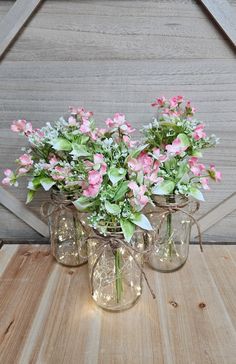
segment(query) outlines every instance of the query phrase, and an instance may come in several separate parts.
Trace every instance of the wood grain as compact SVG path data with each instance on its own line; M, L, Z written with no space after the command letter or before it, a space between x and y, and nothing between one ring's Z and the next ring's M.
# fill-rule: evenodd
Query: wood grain
M200 0L201 2L208 11L209 13L215 20L219 26L226 35L230 41L231 41L235 48L236 50L236 18L234 13L228 1L226 0Z
M234 288L234 279L236 272L236 246L206 246L204 255L200 252L197 246L190 246L190 256L185 266L177 272L166 274L160 274L146 267L145 269L151 283L157 293L157 299L153 301L146 287L140 301L130 310L114 314L99 309L90 297L88 287L87 266L76 268L67 268L56 264L49 254L49 247L9 246L5 245L0 252L0 265L7 255L9 260L0 277L0 308L0 361L5 364L20 363L69 364L112 364L157 364L187 364L191 363L218 364L234 364L236 353L236 292Z
M23 26L29 18L33 12L38 7L42 0L16 0L5 17L1 20L0 25L0 59L13 40L17 35Z
M48 238L49 234L49 229L47 224L46 224L40 219L35 215L23 204L10 193L1 186L0 187L0 203L12 212L27 224L43 236Z

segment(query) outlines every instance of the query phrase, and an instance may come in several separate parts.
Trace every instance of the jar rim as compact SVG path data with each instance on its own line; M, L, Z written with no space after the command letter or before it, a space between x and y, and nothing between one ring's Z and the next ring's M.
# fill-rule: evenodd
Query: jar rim
M161 200L159 201L157 201L154 196L154 203L155 205L160 207L171 206L178 206L181 208L186 206L190 203L190 199L185 195L170 194L168 195L157 195L155 196Z

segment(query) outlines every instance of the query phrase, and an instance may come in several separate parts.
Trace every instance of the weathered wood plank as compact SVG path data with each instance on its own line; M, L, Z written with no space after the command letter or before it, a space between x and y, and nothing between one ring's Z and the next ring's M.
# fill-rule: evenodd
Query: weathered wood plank
M12 363L17 362L24 345L27 335L32 323L40 301L39 299L43 293L49 277L54 266L52 257L50 255L48 247L38 246L36 249L29 246L21 246L12 258L0 278L0 308L0 319L1 323L0 328L0 363ZM14 340L9 339L14 336Z
M233 10L227 0L200 0L201 2L208 11L210 15L214 18L217 23L222 30L234 46L236 51L236 17Z
M230 196L225 200L215 207L205 215L201 217L198 221L201 231L202 232L206 231L208 229L224 218L226 216L235 210L236 210L236 192ZM192 229L192 237L195 237L197 234L197 228L195 224Z
M196 2L190 1L135 1L131 0L121 1L112 0L104 1L86 1L69 0L65 1L46 1L16 42L6 55L6 60L31 61L39 60L43 61L48 60L66 61L77 60L90 60L125 59L129 60L146 59L177 59L234 58L234 52L225 41L214 25Z
M16 0L14 4L5 17L1 20L0 25L0 59L13 40L17 35L23 26L32 14L42 1L43 0Z
M158 363L175 364L203 363L208 364L235 364L236 317L235 313L236 292L234 288L234 279L236 272L236 247L206 246L204 255L200 253L197 246L190 246L190 256L185 266L179 271L168 274L161 274L149 269L145 268L151 283L157 292L157 299L153 300L145 286L140 302L131 309L117 314L108 313L98 308L89 296L87 266L76 268L63 267L56 264L49 255L49 248L23 246L14 254L0 277L1 284L0 289L0 321L0 360L4 363L18 362L22 364L29 363L79 363L93 363L108 364L112 363L127 364L154 364ZM8 247L4 246L6 255Z
M42 236L47 237L49 236L49 230L47 225L35 215L27 208L26 208L24 204L16 198L10 193L2 187L0 185L0 203L3 205L35 230L41 234Z

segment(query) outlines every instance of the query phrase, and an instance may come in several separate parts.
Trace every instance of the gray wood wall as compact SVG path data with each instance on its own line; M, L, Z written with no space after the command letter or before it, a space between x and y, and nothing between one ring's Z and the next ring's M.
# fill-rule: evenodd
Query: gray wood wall
M13 160L21 153L20 148L25 142L12 133L9 129L12 119L23 118L32 121L34 125L40 127L47 121L55 120L66 111L69 105L82 105L94 111L99 123L116 111L125 112L132 123L136 124L137 129L151 118L153 111L149 104L156 96L182 94L193 101L197 108L199 117L207 124L209 133L215 133L222 138L220 146L206 154L205 162L215 161L218 167L223 173L223 180L221 184L212 185L212 191L208 193L206 202L202 204L200 215L204 214L236 190L236 101L236 62L234 50L197 1L112 0L102 1L98 0L78 1L46 0L31 20L25 27L0 64L0 169L7 167L14 168ZM41 236L2 206L0 206L0 238L35 240L42 240ZM236 241L236 211L204 233L204 241ZM26 184L22 182L19 188L10 191L22 201L26 200ZM38 214L40 204L47 196L42 192L29 207ZM13 1L0 1L0 20L12 5ZM236 6L235 1L231 0L232 6Z

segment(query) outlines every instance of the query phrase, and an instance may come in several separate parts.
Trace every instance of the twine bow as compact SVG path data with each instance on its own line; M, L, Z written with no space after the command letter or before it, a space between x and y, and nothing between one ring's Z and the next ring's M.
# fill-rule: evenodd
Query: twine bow
M191 213L187 212L182 208L186 205L175 205L163 204L162 203L161 208L167 210L160 214L159 214L161 217L160 223L158 227L158 234L163 223L165 218L168 214L173 213L179 211L188 216L196 225L198 233L198 239L200 247L201 252L203 252L203 249L202 240L200 227L198 222L194 216L192 214L198 210L200 205L199 202L196 202L196 209ZM159 213L157 212L151 212L148 214Z
M138 261L135 256L135 252L136 253L142 254L146 252L141 252L133 247L129 246L124 241L122 238L122 234L111 234L108 236L104 236L100 234L100 233L96 231L96 235L87 237L84 241L83 245L87 243L90 239L95 239L100 241L100 243L94 252L93 252L86 257L89 258L94 255L97 255L96 259L92 267L91 275L90 279L92 294L93 296L94 290L94 273L98 263L102 256L107 246L110 246L112 250L113 251L119 247L119 246L123 246L128 252L129 254L133 259L136 265L140 271L144 278L146 282L153 299L157 298L156 297L151 287L147 277L141 265ZM80 252L83 247L81 245ZM116 236L119 235L120 237ZM83 257L81 254L80 255Z
M51 201L47 201L43 203L42 204L40 208L40 213L43 217L47 218L59 211L66 210L70 211L74 214L78 212L77 211L75 207L71 201L67 200L53 200Z

